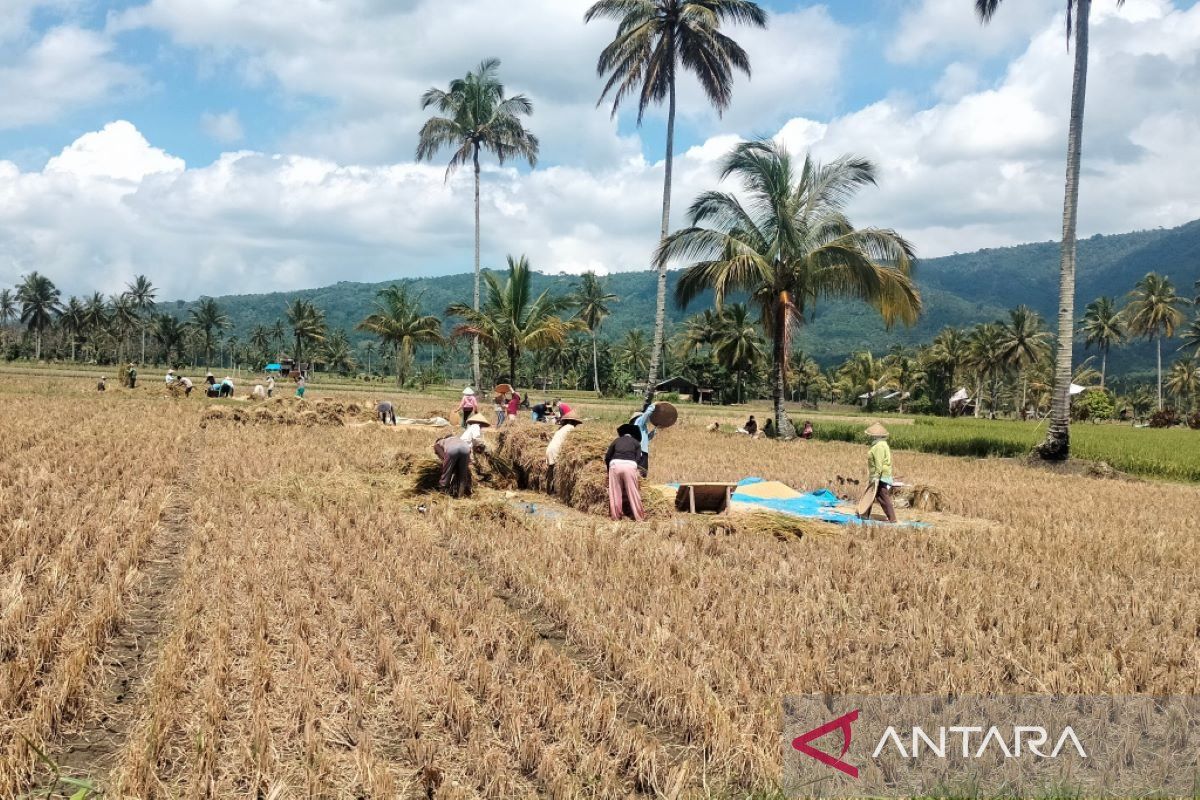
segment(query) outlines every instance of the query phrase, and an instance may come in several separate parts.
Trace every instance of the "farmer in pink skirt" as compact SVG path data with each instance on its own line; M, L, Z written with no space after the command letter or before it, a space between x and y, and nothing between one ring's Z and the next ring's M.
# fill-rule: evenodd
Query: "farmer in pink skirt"
M617 431L618 437L610 445L604 457L608 472L610 515L614 521L620 520L625 514L626 506L635 521L643 521L645 517L640 495L638 461L641 451L641 432L637 425L627 423L619 427Z

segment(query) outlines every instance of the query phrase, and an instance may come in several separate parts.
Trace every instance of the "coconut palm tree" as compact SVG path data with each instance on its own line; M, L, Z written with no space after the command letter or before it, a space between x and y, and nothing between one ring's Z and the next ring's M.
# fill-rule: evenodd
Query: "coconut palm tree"
M577 317L583 322L590 334L592 346L592 367L594 388L597 394L601 393L599 378L597 341L599 331L603 321L611 314L609 304L619 301L618 295L607 292L603 282L594 272L589 271L582 274L572 302L577 306Z
M1082 329L1085 335L1085 347L1096 346L1101 349L1101 377L1100 388L1104 390L1106 383L1106 370L1107 356L1112 346L1122 344L1126 335L1124 322L1112 298L1105 296L1093 301L1087 305L1081 323Z
M152 316L151 335L153 340L158 343L165 363L169 366L173 366L177 360L181 359L185 349L186 329L173 315L163 313Z
M745 402L744 393L745 376L755 370L765 356L764 342L760 332L761 322L750 320L750 311L745 303L736 303L723 308L720 319L721 323L712 342L712 353L715 360L734 374L738 389L739 402Z
M1183 343L1178 349L1180 350L1193 349L1193 356L1200 357L1200 311L1198 311L1196 316L1191 322L1187 330L1180 335ZM1199 301L1196 305L1200 305Z
M643 374L648 367L651 358L650 345L641 329L635 329L628 330L619 347L618 354L618 361L623 366L633 375Z
M911 245L894 231L876 228L855 229L843 209L860 187L875 184L875 168L869 161L846 156L824 166L807 157L799 169L783 145L771 140L739 143L722 163L722 179L735 175L742 182L743 196L715 191L704 192L689 209L690 226L670 235L660 247L655 260L661 269L675 259L693 260L676 286L676 300L682 308L707 289L713 290L718 307L731 292L747 292L760 310L763 323L772 339L773 393L775 424L781 438L793 438L795 433L784 409L786 368L790 336L819 297L859 298L877 309L889 325L896 321L915 322L922 305L911 275L914 254Z
M344 330L338 329L326 339L321 349L321 358L328 370L335 371L343 375L357 368L357 362L354 356L353 349Z
M570 332L580 326L563 320L558 314L572 305L571 297L553 297L547 289L534 299L532 292L532 271L525 255L515 259L510 255L503 285L492 271L483 275L488 295L479 311L461 304L451 304L445 314L461 318L464 322L455 328L456 335L467 335L478 338L507 353L510 383L517 383L517 366L522 351L563 344Z
M298 298L286 307L285 315L292 334L295 352L294 357L297 363L302 363L306 345L313 344L319 344L325 340L326 332L325 314L311 302Z
M419 298L410 298L406 286L393 284L377 292L376 311L367 317L358 325L358 329L377 335L384 347L391 347L394 352L398 386L404 386L416 346L422 344L437 344L443 341L441 322L437 317L420 313ZM368 365L370 355L368 350Z
M1076 256L1076 228L1084 110L1086 91L1091 0L1067 0L1066 33L1069 42L1074 32L1075 50L1068 135L1066 178L1060 263L1058 333L1055 363L1055 388L1047 440L1036 450L1044 460L1063 460L1069 456L1070 386L1073 353ZM976 11L983 22L990 22L1004 0L975 0ZM1125 0L1115 0L1119 7Z
M60 301L61 293L50 279L35 271L24 277L21 285L17 287L16 298L21 307L20 320L35 337L35 359L40 360L42 337L44 331L50 327L61 312Z
M140 321L135 301L128 293L114 294L110 299L111 314L109 318L113 333L118 345L118 361L124 363L125 347L130 335L139 325Z
M1179 401L1179 410L1184 411L1190 411L1194 407L1196 398L1200 395L1200 364L1195 357L1176 360L1168 372L1165 384L1166 390Z
M1014 368L1022 385L1021 402L1018 410L1024 419L1027 396L1027 383L1024 371L1049 353L1049 334L1044 328L1040 315L1023 305L1009 312L1009 321L1001 323L1001 356L1006 364Z
M75 362L76 354L76 348L86 328L85 306L77 297L71 296L64 306L58 321L60 329L69 342L71 350L71 360Z
M249 339L249 344L253 348L256 358L264 364L270 362L271 336L271 332L267 326L259 324L254 326L251 331Z
M18 316L18 303L12 291L8 289L0 289L0 351L3 351L3 357L7 358L8 332L8 327Z
M1155 273L1148 273L1137 284L1123 313L1130 334L1154 339L1156 344L1157 364L1157 408L1162 411L1163 403L1162 339L1174 337L1176 328L1184 323L1184 313L1176 306L1186 301L1179 297L1170 279Z
M378 351L378 347L374 341L367 341L363 347L363 351L366 358L366 372L368 376L371 375L372 358Z
M912 350L902 345L894 345L883 359L884 369L883 380L885 384L893 386L899 392L898 411L904 414L906 401L927 378L922 362Z
M952 327L946 327L935 336L924 355L927 375L931 375L940 386L948 390L949 394L937 399L947 402L950 396L959 389L959 382L968 359L968 343L963 331Z
M155 305L154 301L157 291L148 278L143 275L137 275L132 283L128 283L126 293L131 299L139 320L139 326L141 330L141 363L145 364L146 335L148 327L151 321L151 314Z
M206 368L211 367L211 356L214 337L229 327L231 323L229 318L221 309L214 299L206 297L200 300L196 306L189 311L188 325L198 334L204 347Z
M968 364L977 374L977 397L982 396L982 389L985 385L988 390L989 419L994 419L998 408L1001 384L1008 371L1010 363L1005 356L1009 338L1002 323L985 323L975 327L968 336ZM976 402L976 416L978 416L981 403Z
M522 125L521 118L533 114L533 103L523 94L505 97L505 90L497 75L500 59L491 58L481 62L475 71L451 82L447 91L431 87L421 98L421 109L435 108L444 115L430 118L420 131L416 155L418 161L431 160L441 150L448 147L454 151L446 171L446 179L459 167L471 162L474 178L474 289L472 311L480 311L480 236L480 152L490 152L501 165L512 159L524 159L532 167L536 166L539 149L539 140ZM479 341L475 339L472 344L473 375L475 384L480 385Z
M608 76L597 105L612 95L612 114L615 118L623 99L630 94L638 94L637 122L640 127L648 106L668 102L660 244L669 234L673 166L678 68L693 72L718 115L731 103L734 70L741 70L748 78L751 73L749 57L740 45L721 31L724 23L745 24L764 29L768 13L751 0L599 0L585 12L585 23L600 18L618 21L616 37L600 54L596 70L601 77ZM653 346L645 399L652 399L657 380L660 357L665 347L666 291L666 267L659 264Z

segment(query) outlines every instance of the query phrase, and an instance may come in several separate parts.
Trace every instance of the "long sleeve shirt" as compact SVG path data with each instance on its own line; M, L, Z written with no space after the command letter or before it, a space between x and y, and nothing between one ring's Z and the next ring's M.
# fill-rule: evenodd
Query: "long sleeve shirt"
M554 465L557 461L562 448L567 438L574 429L574 425L568 423L561 425L552 438L547 447L547 461L549 465Z
M623 460L637 462L640 451L638 443L629 435L623 435L610 444L605 456L605 461L606 467L610 465L613 460Z
M870 446L868 455L869 481L877 480L890 486L893 482L892 459L890 448L887 442L881 439Z
M641 432L641 443L640 448L642 453L649 454L650 444L650 440L656 435L656 429L652 430L648 429L649 420L656 407L656 404L650 404L645 410L634 422Z
M474 423L467 426L466 430L460 437L461 440L473 445L477 442L482 442L483 440L480 424Z

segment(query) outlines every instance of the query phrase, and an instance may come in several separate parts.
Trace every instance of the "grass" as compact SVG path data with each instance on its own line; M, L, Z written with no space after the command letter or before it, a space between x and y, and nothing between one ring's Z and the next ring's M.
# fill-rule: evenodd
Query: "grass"
M1117 470L1139 476L1200 482L1200 432L1183 428L1165 429L1134 428L1126 425L1080 423L1071 427L1072 454L1077 458L1105 462ZM998 457L1012 458L1027 455L1045 436L1045 425L1003 420L954 419L919 417L912 426L889 426L891 445L897 449L975 458ZM816 438L826 441L863 442L863 423L817 422L815 428Z

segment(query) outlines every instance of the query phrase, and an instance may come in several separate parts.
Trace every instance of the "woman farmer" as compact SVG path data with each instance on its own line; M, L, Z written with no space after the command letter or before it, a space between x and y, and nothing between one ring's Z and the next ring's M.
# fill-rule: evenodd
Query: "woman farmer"
M466 419L466 431L459 436L450 436L437 441L434 446L435 451L443 463L439 487L455 497L470 496L472 492L472 482L470 468L470 462L473 450L484 448L482 428L491 426L487 418L477 412Z
M461 413L462 425L465 429L468 425L468 419L478 411L478 401L472 387L468 386L462 392L462 397L459 403L454 410L455 413Z
M893 481L893 472L891 451L887 441L889 434L886 428L879 423L875 423L865 430L871 442L868 454L869 481L873 486L874 494L871 504L860 518L869 520L874 503L878 503L886 515L888 522L893 523L897 522L890 494Z
M610 508L610 516L614 521L618 521L624 516L626 506L634 520L641 522L645 518L640 496L638 463L641 455L641 431L636 424L626 423L617 428L617 437L610 445L605 456L605 462L607 466Z

